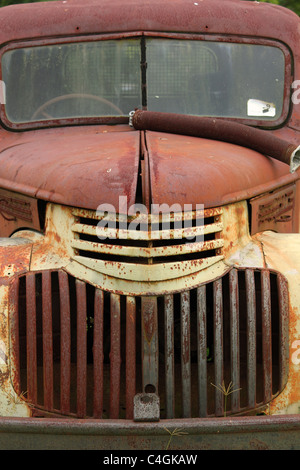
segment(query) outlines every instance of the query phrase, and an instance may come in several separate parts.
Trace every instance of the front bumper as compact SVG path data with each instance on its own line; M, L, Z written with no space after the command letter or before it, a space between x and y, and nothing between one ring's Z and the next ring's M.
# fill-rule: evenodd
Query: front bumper
M134 451L134 455L138 455L140 451L146 451L148 465L155 460L150 452L154 450L160 454L168 454L175 450L300 450L300 415L284 415L280 416L265 416L226 418L176 420L167 420L156 423L136 423L125 420L112 421L90 420L21 418L0 418L0 450L110 450L127 450Z

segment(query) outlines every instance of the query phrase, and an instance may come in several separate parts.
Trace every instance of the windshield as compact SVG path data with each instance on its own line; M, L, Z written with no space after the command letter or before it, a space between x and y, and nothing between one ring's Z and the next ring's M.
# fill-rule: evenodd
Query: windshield
M281 49L273 46L210 41L154 38L133 38L135 39L107 40L19 48L5 52L1 60L2 76L6 91L5 110L7 119L13 123L25 123L33 121L127 115L132 110L143 107L148 110L204 116L213 116L275 121L281 116L283 107L285 67L285 58Z

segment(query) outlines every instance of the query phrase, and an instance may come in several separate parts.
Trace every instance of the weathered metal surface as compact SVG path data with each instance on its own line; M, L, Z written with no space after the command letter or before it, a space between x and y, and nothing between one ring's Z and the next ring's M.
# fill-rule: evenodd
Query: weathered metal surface
M25 226L31 229L40 230L41 228L38 213L37 200L33 198L29 198L21 194L17 194L12 192L1 189L0 192L0 237L8 237L17 230L21 229Z
M156 264L161 264L164 259L168 262L177 261L185 261L186 255L194 254L193 259L201 259L203 269L208 263L202 259L207 258L213 261L214 256L222 254L223 241L222 232L223 226L221 216L222 212L221 208L173 213L147 214L141 221L139 216L128 216L110 213L104 216L100 212L75 209L71 212L77 217L81 217L84 223L77 222L71 227L74 234L71 245L81 257L95 259L95 253L98 260L105 259L106 263L96 262L98 269L112 272L115 265L115 276L125 276L126 263L145 264L145 258L149 265L154 262L153 258L161 258ZM135 268L130 266L130 276L133 281ZM158 270L158 266L154 268L149 267L150 270ZM163 206L162 211L169 209ZM149 269L143 266L143 271ZM154 247L152 241L157 242ZM114 263L108 263L113 259ZM90 237L88 242L86 236ZM138 278L143 280L144 276Z
M283 234L275 233L270 231L255 235L254 239L262 244L265 258L265 264L267 268L278 269L283 275L278 277L279 297L279 317L280 321L279 338L282 350L279 365L281 381L287 380L287 383L281 394L274 398L270 404L270 413L277 413L279 409L281 413L299 413L300 409L300 400L299 361L297 358L297 346L300 335L300 322L299 307L300 303L299 292L299 271L296 267L300 265L299 246L299 235L295 234ZM287 318L286 305L289 305L289 317ZM290 335L286 336L287 330Z
M187 418L191 417L191 401L192 397L191 392L191 357L190 334L190 291L181 293L180 297L181 303L180 302L181 312L180 334L181 344L181 371L182 393L182 411L183 418Z
M26 298L26 330L27 334L26 339L28 368L27 369L27 398L30 403L37 403L37 343L32 339L37 337L36 322L36 300L35 279L35 275L28 275L26 278L26 289L27 293Z
M133 419L133 406L134 398L136 391L136 301L135 297L126 296L126 301L126 419Z
M142 341L142 369L143 373L142 382L142 387L144 392L152 391L158 394L159 388L159 383L158 379L159 375L158 362L159 351L158 338L158 322L157 299L156 297L142 297L141 307Z
M247 370L247 381L248 389L247 387L248 403L249 407L254 407L256 402L256 333L256 300L255 289L254 270L246 270L246 291L247 313L247 335L248 339L247 344L247 361L248 365Z
M202 286L197 289L197 332L199 340L198 341L198 384L199 396L198 400L199 412L199 416L203 417L207 416L207 369L206 365L207 361L207 318L206 287Z
M12 136L6 132L0 146L0 183L3 188L21 192L30 196L78 207L95 209L102 204L110 204L118 212L126 212L135 202L136 188L138 175L139 139L138 134L133 132L100 132L94 127L82 127L65 129L56 136L53 129L42 130L36 142L18 133L18 146L11 148ZM194 209L199 202L208 208L254 196L297 180L298 174L290 175L286 165L269 159L253 151L228 144L191 137L151 133L147 133L150 166L152 202L158 206L178 204L183 208L185 204L191 204ZM40 168L40 159L33 155L39 155L39 149L43 150L43 166ZM119 196L126 196L125 207L119 207ZM26 157L26 166L21 165ZM185 166L181 165L184 157ZM84 167L84 173L79 169ZM188 147L189 153L185 155Z
M87 312L86 289L86 284L81 281L76 280L77 317L77 371L76 369L77 375L76 389L77 395L77 416L83 419L86 415L86 394L87 372Z
M11 312L12 320L11 338L13 365L13 380L18 392L25 390L29 406L41 415L49 414L114 419L132 419L134 415L134 397L138 394L155 393L161 400L161 418L188 418L218 416L262 408L278 393L284 389L287 379L286 370L289 359L286 352L289 334L288 321L287 286L280 273L250 269L232 269L230 273L201 287L166 296L128 297L101 292L98 288L65 275L63 271L45 271L25 275L11 285L11 299L17 301L18 308ZM256 353L259 338L271 336L270 341L281 356L281 364L278 371L268 367L275 355L268 358L263 350L263 364ZM227 408L224 403L224 394L220 387L236 379L240 371L241 375L233 386L236 397ZM151 419L151 402L136 398L139 410L135 416L140 420L144 402L147 420L158 418L155 410ZM281 315L280 322L268 317L267 304L271 296ZM58 340L49 345L49 340L55 336ZM22 299L24 295L27 300L25 311ZM243 335L243 341L237 341L238 333ZM275 389L269 387L275 376ZM26 322L26 330L17 326ZM242 326L236 331L238 319ZM211 357L211 364L207 356L208 349ZM257 305L261 297L262 309ZM50 304L54 310L50 316ZM27 377L24 382L21 372ZM88 343L91 333L93 341ZM157 405L153 400L154 411ZM272 282L267 282L270 275ZM59 323L61 328L54 328ZM197 395L199 400L192 400Z
M88 126L88 127L65 128L60 130L48 129L38 131L28 134L14 134L1 130L0 147L0 186L33 197L67 205L92 209L96 209L101 204L110 204L121 212L127 213L128 208L135 203L136 188L138 175L139 153L139 132L122 132L122 126L117 130L121 132L112 131L109 127ZM119 196L127 196L127 206L119 208ZM43 164L41 165L41 152L43 156Z
M252 210L252 214L251 233L253 234L267 230L271 230L282 233L299 233L299 222L297 219L297 211L299 210L297 204L297 199L296 184L294 184L270 193L258 196L250 201Z
M290 175L288 165L266 157L260 153L231 144L194 137L148 131L147 139L150 167L152 199L153 204L166 204L171 205L175 203L182 205L189 204L194 208L199 204L204 204L205 208L214 207L253 197L264 192L271 191L279 187L294 181L300 176L296 173Z
M31 243L27 243L26 240L10 239L4 239L0 238L0 257L1 277L11 277L18 273L26 272L29 269L32 252L32 247Z
M118 1L112 4L108 1L101 1L101 10L97 0L90 0L86 2L83 16L83 7L79 0L73 1L66 4L36 5L30 9L26 4L13 9L4 8L1 29L0 43L4 39L9 40L15 40L19 38L61 36L61 22L63 21L66 34L84 34L99 31L103 32L152 30L157 31L184 31L192 33L196 31L211 33L230 33L238 20L244 18L239 28L240 33L252 36L253 32L251 28L254 21L257 26L257 35L274 38L274 25L283 21L287 27L275 34L284 42L293 43L295 37L290 30L297 22L295 16L286 12L285 16L272 8L267 8L262 5L258 7L249 2L243 3L234 0L221 5L218 1L212 0L209 6L196 3L187 4L182 0L174 2L155 3L155 7L138 1L128 4ZM271 19L265 24L260 16L267 13ZM7 23L14 14L14 28L9 28ZM202 15L202 24L198 23L199 15ZM40 29L42 23L45 30ZM32 20L28 17L33 14Z
M148 451L167 451L170 433L176 430L182 430L185 434L173 437L168 451L179 450L300 450L299 434L300 430L300 420L299 415L285 415L281 416L272 416L240 417L234 419L222 418L186 420L164 420L157 423L139 423L121 421L117 423L113 421L104 422L99 420L77 420L64 419L0 418L0 449L5 450L108 450L133 450L138 454L137 449Z
M232 382L237 390L240 388L240 366L241 368L239 351L240 349L240 336L239 313L239 297L238 274L237 270L231 270L229 274L230 292L230 334L231 348L230 352L231 364L231 372ZM232 398L232 408L233 412L237 412L240 407L240 395L236 393L233 393Z
M10 296L9 294L10 308L9 312L10 314L10 324L11 346L11 374L12 382L15 384L14 387L16 394L21 395L22 392L20 387L21 383L20 368L20 349L19 326L19 317L17 313L19 309L19 278L16 278L10 288Z
M53 408L53 345L52 310L52 297L51 274L49 271L45 271L42 276L42 302L43 316L42 320L43 334L43 367L44 375L43 373L44 396L44 406L51 411Z
M69 261L73 251L70 245L70 239L73 235L71 229L71 227L74 222L71 212L71 208L54 204L48 204L45 215L44 234L37 234L29 230L17 232L15 236L27 238L32 244L32 250L30 262L30 270L33 271L40 270L41 268L48 269L65 266Z
M224 367L223 363L224 359L223 338L223 296L222 279L219 279L213 282L214 308L214 312L213 310L214 318L215 331L214 338L214 351L215 363L214 384L218 386L223 384L224 378ZM222 416L224 413L224 407L222 393L216 386L215 391L215 402L216 416Z
M111 300L111 327L110 350L110 361L111 365L110 374L110 417L113 419L117 419L119 416L120 392L120 372L122 359L121 358L121 327L120 296L112 293Z
M105 274L101 268L99 271L99 265L93 267L93 263L84 263L78 262L76 258L72 259L65 269L69 274L91 283L91 284L100 286L109 292L131 295L146 295L167 294L170 292L177 292L197 286L208 279L214 279L227 272L230 268L222 261L222 257L215 259L216 263L206 266L202 263L199 264L199 268L192 272L187 270L182 277L175 276L171 278L168 276L163 276L160 269L159 275L162 275L163 282L154 279L150 280L148 276L144 282L141 277L145 277L145 273L141 267L139 272L135 270L135 277L120 277L120 271L112 270L107 270ZM166 266L169 274L172 266ZM128 267L128 273L132 267L132 263ZM115 272L119 275L117 277L113 276ZM154 265L143 265L148 267ZM125 270L128 266L124 266ZM154 273L155 269L152 268Z
M117 245L85 241L77 238L77 239L72 240L72 247L79 250L94 253L99 253L99 257L104 254L122 257L139 258L148 258L148 259L160 257L167 257L187 255L193 253L198 253L217 249L221 249L224 243L223 239L220 238L209 242L187 243L179 245L156 247L138 247L122 245L122 246Z
M104 217L101 213L76 209L71 212L77 217L81 216L80 221L72 225L73 236L70 245L76 250L72 258L89 269L117 278L125 279L129 281L149 282L179 278L206 268L222 260L222 248L224 244L222 236L222 208L173 213L145 215L145 222L141 222L142 230L136 230L135 217L111 213ZM190 262L185 259L188 254L194 255ZM104 225L95 225L98 219L100 224L104 221ZM152 242L156 242L156 246L152 247ZM140 229L140 222L136 223ZM87 235L90 241L86 241Z
M103 395L104 357L104 298L103 291L97 289L95 293L94 325L93 348L94 370L94 393L93 397L94 403L94 418L102 418L103 408Z
M117 263L78 256L74 256L73 259L78 263L90 269L94 272L102 273L106 275L131 281L148 282L152 282L165 281L178 278L196 273L217 263L223 259L223 255L219 255L210 258L206 258L198 260L175 262L165 263L161 263L157 265L149 265L126 263L127 262Z
M228 121L224 119L205 117L137 110L132 119L133 127L138 130L146 130L198 137L231 143L250 149L269 156L289 165L292 173L300 166L300 147L285 141L264 130L253 128L240 123Z
M151 230L151 226L147 231L108 228L91 226L78 223L71 228L75 233L91 235L100 239L105 239L144 240L148 241L155 240L164 240L169 239L173 240L180 239L186 239L212 233L218 232L222 230L222 223L211 224L206 226L200 224L196 227L192 227L176 229L158 230ZM154 249L152 254L155 254ZM199 244L197 248L200 248Z
M60 343L61 353L61 371L60 376L61 390L60 405L62 413L66 414L70 413L70 394L71 372L70 364L71 360L71 335L70 330L71 326L70 321L70 300L68 284L68 276L64 271L60 271L58 276L59 278L59 288L61 293L60 298L60 317L61 339Z
M289 374L289 360L288 362L289 354L289 317L287 312L289 312L288 306L289 304L289 293L287 287L287 282L285 277L279 276L277 281L278 285L279 299L279 308L280 328L279 330L280 334L280 338L279 338L282 349L282 353L279 358L280 378L280 387L287 382Z
M261 282L262 308L262 341L263 369L263 376L264 398L266 402L270 401L272 397L272 356L271 319L271 315L270 278L269 271L265 270L262 271Z
M166 407L166 414L167 418L174 418L175 412L175 392L174 349L174 303L172 295L165 295L164 298L165 331L165 378L166 380L165 385Z
M3 258L8 264L4 271L12 275L20 269L35 271L42 269L55 269L63 267L81 279L95 283L116 293L143 293L147 294L185 289L206 281L208 277L212 279L228 269L226 265L222 263L223 251L227 255L251 240L247 234L247 207L243 202L229 207L204 210L205 217L203 229L204 237L208 236L214 240L177 245L177 241L170 246L170 240L166 240L168 244L161 240L161 247L150 247L128 246L130 240L124 239L124 245L110 245L114 256L111 260L106 258L100 266L100 261L90 259L91 263L90 268L80 263L69 263L76 252L73 247L78 242L77 246L82 250L86 247L85 241L74 238L81 235L73 232L75 217L80 215L85 219L89 218L91 223L98 223L91 218L97 211L86 211L53 204L49 204L46 211L45 236L28 231L19 231L16 235L24 237L23 246L18 246L21 239L14 238L10 240L5 240L6 249L3 253ZM91 254L101 257L108 254L102 241L95 237L95 241L91 242ZM143 257L150 260L149 255L162 255L159 263L139 266ZM200 259L187 261L185 257L186 253L193 253L196 248L200 247ZM151 277L159 276L164 280L162 284L156 281L142 281L149 270ZM81 257L89 258L90 251L81 251ZM141 256L131 260L131 250L137 255ZM172 258L175 254L181 258L176 263ZM226 230L222 230L224 227L222 211L225 217ZM23 266L24 255L28 263ZM177 215L171 223L177 222ZM221 237L216 238L219 232ZM119 278L118 284L114 281ZM96 272L93 267L97 268Z
M188 289L210 279L216 278L228 269L224 261L236 252L249 244L253 246L248 229L249 225L247 203L243 201L235 204L204 210L204 224L203 228L204 242L189 243L178 245L176 240L167 240L167 246L164 240L160 241L160 247L134 245L135 240L121 239L118 230L113 231L118 243L111 239L109 247L95 236L96 232L97 212L72 208L72 214L85 219L86 225L82 225L83 236L87 234L94 234L89 248L79 232L73 232L75 224L72 224L72 233L63 237L71 241L71 246L81 249L79 254L70 253L73 260L67 267L68 272L92 283L96 283L109 291L120 293L147 295L155 293L165 293ZM259 267L263 266L263 253L257 248L258 252L255 259L247 253L247 263L251 261L251 265ZM194 245L202 247L199 253L200 259L186 260L186 251L192 253ZM171 222L184 222L178 217L193 216L194 212L178 213L171 217ZM116 214L117 222L130 223L131 217ZM144 231L140 236L144 242L151 242L151 232ZM172 257L176 253L180 257L179 262L174 264ZM57 227L61 234L61 228L65 223L62 218ZM159 254L163 257L157 261L151 259L150 254L154 258ZM155 281L155 277L163 279L163 283ZM145 265L143 258L153 262ZM206 234L214 240L206 240ZM132 254L142 255L134 258ZM153 214L148 218L151 223ZM113 257L108 257L110 250ZM212 251L206 251L209 247Z
M134 421L140 421L144 422L151 421L149 422L159 421L160 415L160 403L159 396L154 393L143 393L137 394L134 398Z
M65 34L76 35L99 32L154 31L167 32L171 31L195 33L197 31L204 33L223 33L228 34L237 28L236 22L243 18L238 24L238 29L241 35L253 36L252 23L256 23L256 32L257 36L274 38L274 25L284 22L286 28L276 30L276 37L289 45L295 44L297 35L291 33L297 23L297 19L292 13L286 12L281 14L278 10L262 5L259 6L234 0L221 5L217 0L211 0L209 6L196 3L187 4L182 0L174 2L156 2L154 7L139 1L132 2L128 4L120 1L112 3L107 0L101 2L101 9L97 0L90 0L86 2L83 16L83 7L79 0L65 4L58 3L53 5L46 4L36 5L30 8L26 5L21 5L16 8L3 9L1 16L1 31L0 42L31 37L38 37L61 36L61 22L63 21ZM261 16L265 14L269 14L269 20L266 25ZM13 28L9 28L12 16L14 17ZM199 25L199 16L202 21Z
M0 279L0 309L1 313L0 320L0 330L1 334L0 347L0 410L1 416L31 416L28 408L23 402L20 388L15 391L12 385L11 378L11 374L18 379L18 373L19 371L17 367L11 367L11 363L14 359L14 354L11 354L11 350L12 344L17 345L17 343L15 342L10 343L9 339L10 329L18 329L18 322L11 324L8 320L18 307L18 300L16 305L11 303L12 300L17 300L15 296L16 290L14 288L11 292L9 288L11 281L7 272L8 276ZM5 249L2 248L2 257Z

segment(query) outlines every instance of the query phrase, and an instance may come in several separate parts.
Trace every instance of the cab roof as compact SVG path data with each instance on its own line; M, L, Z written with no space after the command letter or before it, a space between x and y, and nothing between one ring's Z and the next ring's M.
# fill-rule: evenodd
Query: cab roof
M242 35L243 36L257 36L267 38L276 38L294 49L299 42L300 36L300 19L296 14L289 10L276 5L254 1L234 0L86 0L61 0L54 1L12 5L0 8L0 44L16 40L54 36L77 35L98 33L131 32L170 32Z

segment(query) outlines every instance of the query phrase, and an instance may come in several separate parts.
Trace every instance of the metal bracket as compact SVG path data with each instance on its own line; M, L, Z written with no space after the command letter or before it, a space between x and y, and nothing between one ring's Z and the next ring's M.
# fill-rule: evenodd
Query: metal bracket
M134 421L144 421L148 422L159 421L160 417L160 400L158 395L154 393L141 393L134 396Z
M130 111L129 114L129 126L133 127L133 117L135 113L135 111Z

